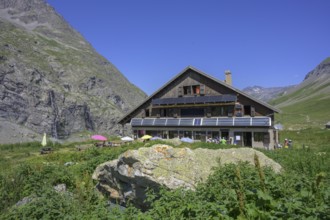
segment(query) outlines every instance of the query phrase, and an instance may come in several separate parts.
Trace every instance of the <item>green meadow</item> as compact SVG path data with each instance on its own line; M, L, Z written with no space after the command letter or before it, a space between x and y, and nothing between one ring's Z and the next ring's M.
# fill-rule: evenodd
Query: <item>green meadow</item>
M245 164L220 166L214 168L214 173L209 178L207 182L199 184L195 192L180 189L171 191L164 189L157 195L150 190L148 200L152 205L148 211L143 212L129 205L124 210L118 206L110 206L105 198L95 190L96 183L92 180L91 176L97 165L116 158L125 151L162 142L135 143L111 148L99 148L93 147L91 142L85 143L72 143L64 145L50 143L54 151L50 154L40 155L40 143L32 143L4 145L0 145L0 166L1 170L0 179L0 219L330 219L330 130L315 128L310 128L297 131L280 131L280 139L289 138L293 140L293 149L282 149L271 151L262 151L268 156L281 164L285 170L281 173L276 175L272 170L260 168L257 163L253 166ZM183 144L175 147L205 148L216 149L224 146L212 143L195 143L193 144ZM65 183L67 191L63 193L55 192L54 186ZM84 151L78 151L76 146L90 146ZM18 205L19 201L25 203L25 205ZM226 148L237 146L225 146Z

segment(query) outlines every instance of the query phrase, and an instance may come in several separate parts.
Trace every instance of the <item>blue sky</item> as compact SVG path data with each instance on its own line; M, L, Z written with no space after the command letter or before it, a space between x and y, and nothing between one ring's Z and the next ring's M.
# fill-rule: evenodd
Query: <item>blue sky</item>
M224 80L224 71L230 69L233 75L233 85L239 89L255 85L266 87L286 86L300 83L308 72L315 68L321 61L330 56L330 0L185 0L95 0L91 1L73 0L47 0L47 2L90 42L97 51L117 67L127 78L131 82L150 95L189 65L193 66L202 71L221 80Z

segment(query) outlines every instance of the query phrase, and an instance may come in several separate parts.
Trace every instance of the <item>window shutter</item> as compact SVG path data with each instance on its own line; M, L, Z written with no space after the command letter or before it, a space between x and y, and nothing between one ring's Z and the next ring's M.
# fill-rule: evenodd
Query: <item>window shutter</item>
M255 107L251 107L251 117L255 117Z
M200 95L205 95L205 85L200 85Z
M183 88L184 87L180 86L178 88L178 97L182 97L183 93Z

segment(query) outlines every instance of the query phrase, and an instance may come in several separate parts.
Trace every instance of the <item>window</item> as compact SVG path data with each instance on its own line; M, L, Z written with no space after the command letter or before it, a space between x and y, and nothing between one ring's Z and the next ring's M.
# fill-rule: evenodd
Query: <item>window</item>
M166 110L168 110L167 113L168 118L169 117L173 117L174 115L174 109L170 108Z
M169 137L170 139L178 137L178 131L176 130L174 131L169 131Z
M193 85L191 86L183 86L183 95L200 95L204 94L204 86L198 85ZM180 97L180 92L179 94ZM178 90L180 91L180 89Z
M167 117L168 116L167 113L167 109L161 109L160 113L161 111L160 116L163 117Z
M245 105L244 108L244 115L251 115L251 106L247 105Z
M150 116L150 112L149 109L145 109L145 116L148 117Z
M199 95L200 93L200 86L199 85L196 85L192 86L192 91L194 95Z
M233 115L234 110L234 106L227 106L225 109L225 114L226 114L230 117L234 116Z
M213 139L219 139L219 131L211 131L210 133L210 137Z
M187 137L192 138L192 131L184 131L183 134L184 132L184 136L182 137Z
M195 131L194 134L194 139L197 140L204 140L205 142L206 138L206 132L204 131Z
M263 132L254 132L254 141L257 142L263 142L264 141L264 137L265 133Z
M204 117L205 113L204 115L204 109L200 108L189 108L185 109L181 109L180 115L182 116L180 117Z
M185 86L183 87L184 95L190 95L191 93L191 86Z
M211 114L213 117L220 116L228 116L228 114L232 111L233 107L229 106L215 106L211 107Z
M223 107L219 107L218 106L214 107L211 107L211 115L214 116L222 116L223 114L222 115L223 109Z

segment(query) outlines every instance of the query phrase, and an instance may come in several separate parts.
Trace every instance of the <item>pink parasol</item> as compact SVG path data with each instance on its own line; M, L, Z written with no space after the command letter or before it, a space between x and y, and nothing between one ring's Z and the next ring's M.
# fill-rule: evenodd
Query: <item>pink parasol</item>
M92 139L100 141L106 141L107 139L107 138L101 135L95 135L91 136Z

